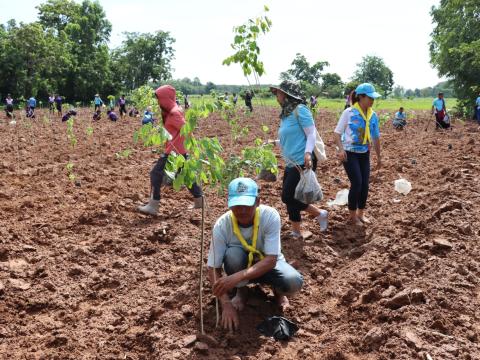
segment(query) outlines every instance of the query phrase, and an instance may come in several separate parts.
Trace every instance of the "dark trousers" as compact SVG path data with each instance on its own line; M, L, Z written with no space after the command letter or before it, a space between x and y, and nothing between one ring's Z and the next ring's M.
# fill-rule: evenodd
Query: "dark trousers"
M282 202L286 204L289 217L289 220L293 222L301 222L301 211L304 211L309 205L296 200L294 196L296 187L300 180L300 174L296 167L286 167L285 170L283 179L282 196L281 195ZM315 172L317 165L317 160L312 153L312 168ZM303 164L300 168L304 169Z
M436 120L436 129L440 128L445 129L449 128L450 126L450 124L449 124L444 121L445 113L439 112L435 114Z
M14 109L13 105L9 104L7 104L5 111L8 118L12 118L13 117L13 113Z
M347 161L343 163L345 169L351 184L351 185L348 197L348 206L349 210L365 209L366 205L369 188L370 162L370 156L369 152L363 153L357 153L346 151L347 155Z
M127 114L126 108L124 103L123 106L121 103L120 105L120 110L119 108L120 116L123 116Z
M152 189L152 198L155 200L160 200L160 189L163 181L163 177L165 174L165 168L168 158L168 154L162 154L162 155L150 172L151 185ZM201 189L195 182L189 190L190 192L195 198L200 198L203 194ZM186 155L183 156L187 157Z

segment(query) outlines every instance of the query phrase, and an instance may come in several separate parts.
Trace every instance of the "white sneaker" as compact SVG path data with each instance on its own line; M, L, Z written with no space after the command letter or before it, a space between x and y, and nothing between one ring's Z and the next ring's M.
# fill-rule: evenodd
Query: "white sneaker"
M160 200L149 199L149 201L146 205L138 207L138 211L145 214L155 216L159 213L158 212Z

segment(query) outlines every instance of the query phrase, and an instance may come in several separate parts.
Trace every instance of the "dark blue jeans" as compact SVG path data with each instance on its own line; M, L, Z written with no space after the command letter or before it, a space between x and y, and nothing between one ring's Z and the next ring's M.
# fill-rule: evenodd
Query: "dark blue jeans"
M155 200L160 200L160 191L163 180L163 176L165 175L165 168L168 158L168 154L162 154L162 155L150 172L151 185L152 189L152 198ZM202 197L203 193L200 187L195 183L188 189L192 195L196 198ZM187 154L183 156L187 159Z
M277 293L281 295L290 295L300 290L303 284L303 277L298 271L285 261L282 255L282 259L278 260L274 269L271 270L259 278L251 280L250 283L258 283L270 285L274 288ZM230 275L247 268L248 253L241 247L236 246L232 246L227 248L224 258L224 269L227 275ZM237 285L237 287L244 287L248 282L242 282Z
M347 155L347 161L343 163L345 169L351 184L351 185L348 197L348 206L349 210L365 209L366 205L369 188L370 162L370 152L362 153L358 153L346 151Z

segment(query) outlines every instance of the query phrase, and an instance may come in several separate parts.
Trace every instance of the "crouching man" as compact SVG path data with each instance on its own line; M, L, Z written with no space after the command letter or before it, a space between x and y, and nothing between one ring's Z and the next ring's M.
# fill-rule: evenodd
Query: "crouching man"
M213 294L219 298L222 308L222 317L221 322L224 328L231 330L238 328L239 320L238 312L243 310L246 303L248 290L245 286L248 282L272 285L279 306L283 309L289 306L289 302L287 297L299 291L303 283L303 279L299 272L287 263L281 251L280 235L281 223L279 214L274 208L260 204L257 184L250 178L237 178L228 185L228 206L230 210L219 218L214 226L208 259L208 276L213 288ZM231 300L228 293L232 288L236 288L236 295ZM222 276L222 267L226 274Z

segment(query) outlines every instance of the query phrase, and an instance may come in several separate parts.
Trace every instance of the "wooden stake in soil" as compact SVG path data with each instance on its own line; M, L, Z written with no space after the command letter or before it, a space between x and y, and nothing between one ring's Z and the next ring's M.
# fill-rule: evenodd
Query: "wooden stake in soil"
M199 269L200 273L199 288L199 296L200 318L200 330L201 334L204 334L203 308L203 262L204 240L204 229L205 213L204 198L202 194L202 209L201 232L201 245L200 254Z

